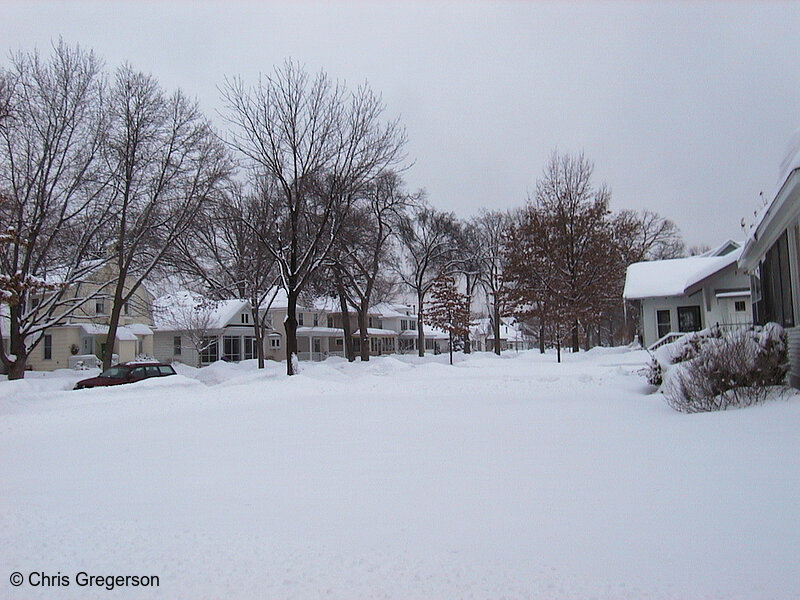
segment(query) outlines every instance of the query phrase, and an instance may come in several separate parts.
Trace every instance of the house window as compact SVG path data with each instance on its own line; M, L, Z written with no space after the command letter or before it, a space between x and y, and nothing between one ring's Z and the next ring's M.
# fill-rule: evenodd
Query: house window
M758 308L759 324L773 321L785 327L794 327L793 302L789 269L789 260L788 237L785 231L767 252L765 258L760 267L760 274L762 298Z
M428 350L433 350L435 346L434 345L434 340L432 339L425 339L425 349Z
M335 343L336 346L339 347L343 347L343 339L341 338L336 338Z
M125 315L130 315L130 306L129 302L125 302L123 306L123 310Z
M313 317L313 326L318 326L318 314L314 314Z
M216 337L205 337L202 339L200 356L202 363L210 363L216 361L218 358L218 341Z
M250 315L247 313L242 313L241 316L241 323L245 324L249 324L249 319Z
M333 328L334 326L334 321L332 317L328 317L327 320L327 327L329 328Z
M303 326L304 324L303 313L301 312L297 314L297 322L299 326Z
M736 312L745 312L746 310L746 302L744 301L735 301L734 306Z
M669 310L656 310L657 332L657 336L659 339L661 338L671 331L671 319Z
M173 356L180 356L182 353L182 345L181 336L173 336Z
M274 337L275 338L270 338L270 347L274 349L276 349L280 348L280 338Z
M237 336L223 336L223 357L225 360L237 362L241 360L241 338Z
M258 346L256 342L256 338L252 336L244 337L244 358L245 360L257 358L257 350Z
M374 327L373 323L373 319L372 317L368 317L368 328L372 328Z
M686 307L679 307L677 311L678 313L678 324L680 332L691 332L698 331L702 328L701 323L701 310L700 306L690 306Z
M106 314L105 307L105 300L103 299L97 299L95 302L95 313L98 315L104 315Z
M405 331L408 330L408 320L401 320L401 331Z
M413 329L411 330L417 329L417 323L415 320L411 320L410 322L409 320L409 329Z
M43 343L44 359L47 360L52 360L52 335L48 334L44 335Z

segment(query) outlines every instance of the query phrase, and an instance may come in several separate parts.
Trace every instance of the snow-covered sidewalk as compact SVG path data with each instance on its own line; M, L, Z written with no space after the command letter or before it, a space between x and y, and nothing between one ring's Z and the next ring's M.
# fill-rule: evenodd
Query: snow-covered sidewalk
M617 348L565 356L564 364L534 352L464 356L451 368L446 357L381 357L364 366L335 359L303 366L302 374L288 379L279 363L259 372L250 361L238 365L219 363L201 370L183 367L178 376L107 389L70 391L76 380L92 374L67 372L22 382L0 382L0 598L420 598L671 598L795 599L800 593L800 402L797 395L750 409L695 415L676 414L636 373L648 355ZM158 575L160 587L105 589L76 586L78 571L99 575ZM70 587L11 587L8 577L13 571L68 575Z

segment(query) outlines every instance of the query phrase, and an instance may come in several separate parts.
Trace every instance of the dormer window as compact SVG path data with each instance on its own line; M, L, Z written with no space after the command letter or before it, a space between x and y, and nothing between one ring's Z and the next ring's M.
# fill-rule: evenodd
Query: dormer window
M250 315L247 313L242 313L241 316L241 323L244 324L249 324L249 319Z

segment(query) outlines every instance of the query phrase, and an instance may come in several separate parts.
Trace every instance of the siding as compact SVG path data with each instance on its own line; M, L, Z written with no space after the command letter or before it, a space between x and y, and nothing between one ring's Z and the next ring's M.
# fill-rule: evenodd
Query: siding
M800 327L787 328L788 346L788 354L790 366L789 377L790 384L800 390Z

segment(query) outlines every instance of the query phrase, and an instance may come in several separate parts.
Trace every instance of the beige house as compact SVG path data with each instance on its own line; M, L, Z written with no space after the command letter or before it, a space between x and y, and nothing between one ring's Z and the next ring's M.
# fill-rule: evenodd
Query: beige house
M70 293L75 297L93 297L84 303L69 317L42 332L42 339L29 357L28 368L35 370L49 371L62 368L73 368L79 363L93 367L101 360L106 348L106 338L112 305L112 283L105 284L86 282L76 286ZM153 356L153 339L151 307L153 296L144 286L140 286L123 308L113 348L113 362L125 362L133 360L138 356ZM102 281L107 271L99 272L95 280Z

